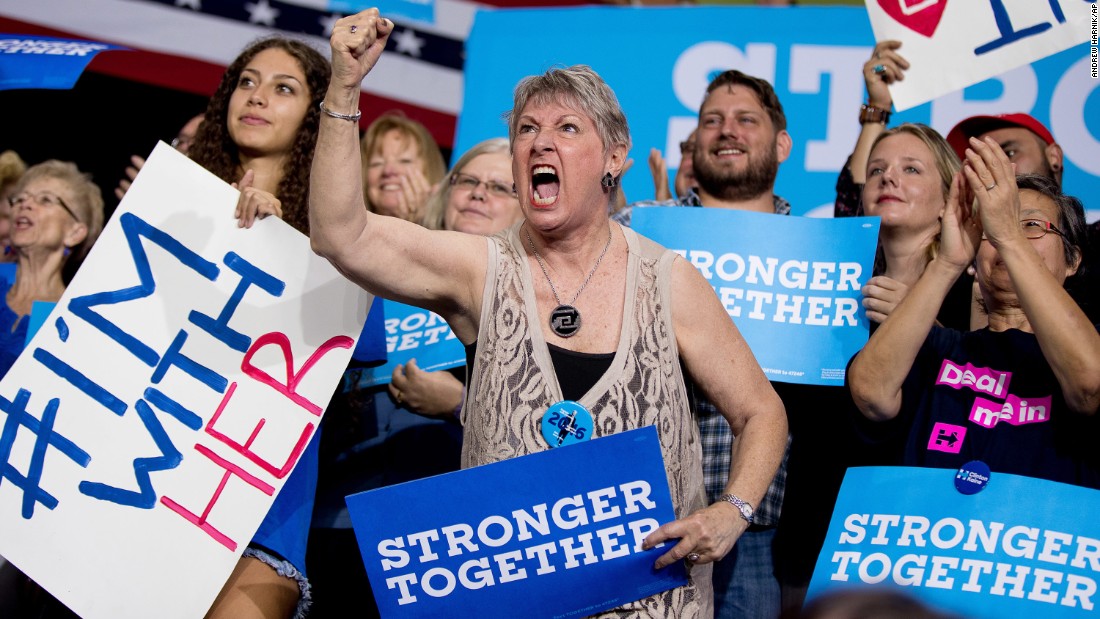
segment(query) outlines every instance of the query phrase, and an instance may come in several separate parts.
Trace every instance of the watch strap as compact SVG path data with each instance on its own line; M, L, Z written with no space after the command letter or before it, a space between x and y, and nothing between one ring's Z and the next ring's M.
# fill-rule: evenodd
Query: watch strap
M874 107L867 104L863 104L860 109L859 120L860 124L877 123L888 124L891 113L889 109L883 109Z
M752 505L733 494L724 494L719 499L720 501L724 501L734 506L743 519L747 521L750 525L753 524L753 516L754 510Z

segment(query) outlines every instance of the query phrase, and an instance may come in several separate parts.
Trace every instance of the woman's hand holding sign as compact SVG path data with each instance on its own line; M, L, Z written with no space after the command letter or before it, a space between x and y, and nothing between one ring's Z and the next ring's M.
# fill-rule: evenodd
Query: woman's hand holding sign
M732 548L735 542L748 527L748 522L741 515L734 506L723 501L720 501L687 517L663 525L647 537L643 543L643 549L650 549L668 540L680 538L678 542L655 562L654 569L661 569L678 561L687 560L698 564L716 561L724 557Z

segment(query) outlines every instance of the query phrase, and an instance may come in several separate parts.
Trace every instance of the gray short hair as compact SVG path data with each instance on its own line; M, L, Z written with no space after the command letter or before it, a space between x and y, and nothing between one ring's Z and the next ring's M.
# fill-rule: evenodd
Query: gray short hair
M457 160L449 173L442 179L441 189L430 197L425 208L425 214L421 223L424 227L434 230L443 230L446 210L453 187L451 183L455 175L463 171L472 160L481 155L498 153L506 155L510 153L510 146L506 138L499 137L485 140L472 147Z
M1063 193L1058 183L1054 180L1046 176L1037 174L1021 174L1016 177L1017 186L1019 190L1029 190L1034 191L1054 202L1059 212L1059 222L1054 222L1062 232L1061 238L1063 246L1066 263L1071 265L1081 257L1083 244L1086 237L1086 221L1084 209L1081 201L1074 197Z
M86 235L83 241L72 249L64 264L63 277L67 284L102 231L105 217L102 191L92 180L91 175L80 171L75 163L52 159L29 167L19 180L13 193L21 192L28 184L38 179L51 178L65 183L72 193L73 201L70 205L78 221L86 227Z
M628 151L631 146L630 132L625 115L613 91L597 73L587 65L575 65L568 67L551 68L543 74L526 77L515 87L513 109L503 114L509 128L509 144L514 145L519 115L529 104L544 104L552 102L559 102L574 108L588 116L594 123L606 153L616 146L624 146Z
M51 178L66 183L73 195L74 203L70 205L77 214L79 222L87 227L87 237L82 244L73 249L74 253L84 254L101 232L104 224L104 202L101 190L92 180L90 174L81 172L74 163L52 159L29 167L19 180L16 192L20 191L31 182L43 178Z

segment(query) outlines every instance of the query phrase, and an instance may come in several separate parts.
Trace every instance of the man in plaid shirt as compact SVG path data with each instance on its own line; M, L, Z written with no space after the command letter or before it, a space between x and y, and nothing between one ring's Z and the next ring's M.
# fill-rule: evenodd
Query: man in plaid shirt
M676 200L641 202L623 208L612 215L613 220L629 226L633 207L672 206L726 208L790 215L790 203L772 192L779 165L789 154L793 143L786 129L786 117L771 85L764 80L731 69L719 75L709 85L700 113L693 152L684 154L692 157L696 187ZM786 481L787 459L786 454L761 504L753 508L750 526L726 557L714 564L715 618L773 618L779 616L781 608L780 587L773 560L773 542L783 500ZM730 426L714 406L699 394L692 394L702 442L704 477L707 494L711 502L722 500L729 477L731 444L734 439Z

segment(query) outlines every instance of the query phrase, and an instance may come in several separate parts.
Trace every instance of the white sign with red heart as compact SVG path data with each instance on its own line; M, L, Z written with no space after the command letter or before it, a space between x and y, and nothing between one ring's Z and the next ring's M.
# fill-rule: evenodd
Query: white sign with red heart
M876 41L895 39L903 42L899 52L912 64L903 80L890 86L895 108L899 111L913 107L1088 41L1090 24L1090 3L1082 0L865 0Z

